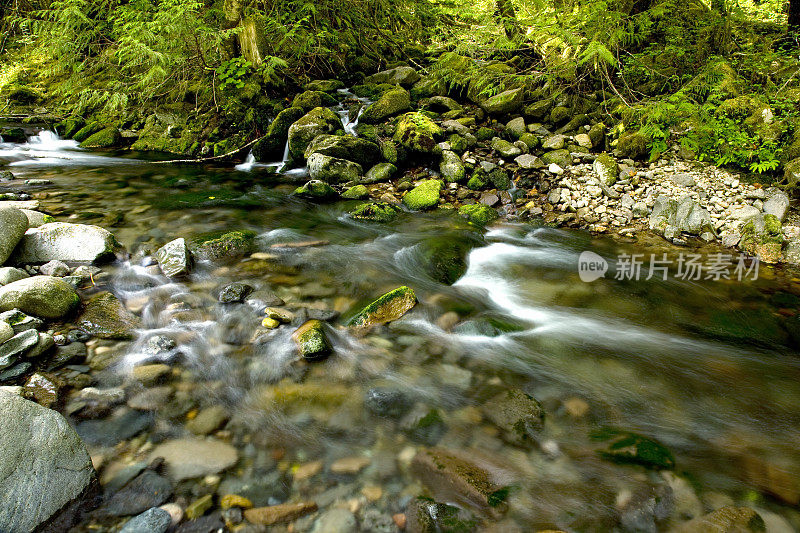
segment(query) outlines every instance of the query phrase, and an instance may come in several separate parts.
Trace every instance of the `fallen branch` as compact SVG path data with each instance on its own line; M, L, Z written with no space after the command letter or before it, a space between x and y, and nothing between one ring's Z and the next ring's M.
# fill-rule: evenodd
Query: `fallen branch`
M253 140L242 146L230 152L216 156L192 159L156 161L151 162L157 164L190 163L201 163L228 158L250 147L266 136L262 136Z

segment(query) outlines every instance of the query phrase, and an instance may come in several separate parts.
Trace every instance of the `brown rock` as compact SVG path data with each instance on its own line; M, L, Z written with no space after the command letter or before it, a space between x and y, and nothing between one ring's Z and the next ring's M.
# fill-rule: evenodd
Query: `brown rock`
M300 502L302 503L284 504L250 509L244 510L244 516L248 522L258 525L271 525L293 521L305 515L315 512L318 508L316 503L312 502Z
M676 533L754 533L766 531L765 523L755 510L744 507L723 507L709 514L692 520L683 524L676 529Z
M337 460L332 464L330 469L332 473L341 474L356 474L365 467L370 464L371 460L366 457L348 457Z

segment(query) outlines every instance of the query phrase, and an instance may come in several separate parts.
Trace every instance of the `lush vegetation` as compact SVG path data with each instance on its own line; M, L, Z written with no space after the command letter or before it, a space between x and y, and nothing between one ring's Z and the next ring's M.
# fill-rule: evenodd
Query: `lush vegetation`
M656 158L679 142L699 158L760 173L776 171L786 161L800 156L798 49L797 32L799 0L788 3L777 0L713 0L710 5L701 0L535 0L531 1L395 0L318 1L298 0L53 0L0 0L0 89L6 109L16 104L46 102L56 114L116 120L120 126L147 127L146 118L156 111L173 113L204 124L202 133L186 139L185 150L196 149L196 138L230 141L230 147L265 132L270 120L305 81L335 77L355 84L365 75L402 62L423 69L452 92L475 98L490 96L511 87L527 86L535 98L565 101L571 110L603 111L618 138L636 136L634 146L646 145L645 157Z

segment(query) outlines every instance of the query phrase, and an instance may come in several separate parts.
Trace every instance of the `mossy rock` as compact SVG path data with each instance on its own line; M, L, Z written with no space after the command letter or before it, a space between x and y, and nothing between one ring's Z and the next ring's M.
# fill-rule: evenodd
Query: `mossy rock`
M531 152L539 147L541 143L539 137L531 133L524 133L519 140L525 144L528 148L530 153Z
M355 199L357 200L367 198L369 197L369 191L366 186L362 185L358 185L351 187L342 193L342 198L347 199Z
M0 312L10 311L16 309L33 316L48 319L61 319L73 313L80 304L80 299L72 286L61 278L45 276L34 276L10 283L0 287Z
M396 205L386 202L369 202L361 205L349 212L350 216L356 220L378 222L384 223L393 220L401 210Z
M412 112L404 115L399 121L395 132L394 139L404 147L411 151L425 153L433 153L437 147L437 140L443 133L442 129L429 118L423 114L418 112Z
M490 140L498 134L496 130L486 127L482 127L477 130L476 135L477 140L482 142Z
M352 88L353 93L362 98L368 98L376 101L383 93L392 90L396 88L396 86L388 83L383 83L381 84L367 84L357 85Z
M566 123L570 120L571 114L570 109L564 106L555 106L551 111L549 118L550 123L557 126Z
M325 107L337 105L337 100L325 92L309 90L297 95L292 102L292 107L297 107L302 109L307 112L317 107Z
M523 88L517 88L502 92L489 98L481 103L481 107L488 113L494 115L504 115L513 113L521 109L524 101L525 93Z
M83 141L81 143L81 147L88 148L108 148L118 146L122 140L120 132L116 127L107 127L93 134Z
M467 269L467 257L472 248L481 242L474 231L465 231L452 234L424 240L416 247L416 251L419 255L417 260L422 274L439 283L451 285L464 275Z
M562 149L558 150L554 150L546 153L541 156L542 161L547 165L556 164L562 168L566 168L572 165L572 156L568 149Z
M618 140L614 153L618 157L634 159L644 159L648 157L650 153L647 140L645 136L637 132L624 133Z
M485 189L490 183L489 177L487 172L479 167L474 170L472 175L467 183L467 188L476 191Z
M343 183L359 181L363 175L363 167L357 163L344 159L332 157L318 153L312 153L308 159L308 167L309 175L313 181L322 181L328 183Z
M311 180L295 190L293 195L303 198L321 201L330 201L338 198L338 192L325 182L318 180Z
M493 423L502 430L504 439L512 444L520 446L529 446L534 444L536 438L544 428L545 411L542 406L537 400L518 389L509 389L495 396L483 405L482 409L486 417Z
M453 134L448 137L447 141L450 146L452 151L458 154L463 154L469 147L467 140L462 136L458 134Z
M449 183L457 183L463 181L465 177L465 167L459 156L453 151L446 150L442 152L442 158L440 162L439 169L442 177Z
M410 108L410 96L409 92L402 88L398 87L382 94L378 100L366 108L362 114L360 120L366 124L376 124L390 117L400 113L406 111Z
M548 117L553 104L552 100L548 99L537 101L526 106L523 111L523 115L528 118L538 121Z
M614 185L618 179L619 171L617 161L611 156L605 153L598 156L593 164L593 169L596 176L600 181L602 183L608 186Z
M61 122L62 133L63 137L68 139L72 139L75 134L82 128L87 124L84 119L80 117L70 117Z
M327 80L314 80L304 85L303 88L308 91L318 91L328 93L333 93L345 87L345 85L341 80L329 79Z
M383 295L376 300L365 307L350 319L347 324L348 326L359 327L366 327L382 324L396 320L400 318L417 304L417 299L413 289L406 286L402 286Z
M324 323L318 320L309 320L301 326L293 333L292 337L297 346L299 352L303 359L310 361L316 361L326 358L332 351L332 346L326 335Z
M443 503L439 503L429 498L418 497L409 504L406 514L409 523L407 529L416 533L472 533L477 530L478 521L472 513L464 509Z
M15 104L30 105L43 101L45 95L38 89L25 85L13 85L5 91L10 102Z
M104 339L118 339L125 340L134 338L134 331L142 326L141 320L130 312L114 295L108 292L102 292L95 295L88 301L84 310L78 319L78 323L83 330L93 336Z
M380 148L376 143L362 138L345 135L344 136L323 134L316 137L313 140L308 146L304 154L307 160L312 154L317 153L336 158L348 160L359 164L364 168L368 168L377 162L381 159L381 152Z
M480 226L484 226L499 218L497 211L489 206L482 204L469 204L467 205L463 205L458 209L458 213L462 216L466 218L472 223Z
M397 171L397 167L391 163L378 163L369 169L362 181L364 183L370 183L387 182L392 178Z
M594 432L591 436L594 441L610 442L605 449L598 452L604 459L617 463L628 464L634 464L657 470L668 469L675 469L675 459L671 451L655 440L635 433L611 428L606 428Z
M424 180L418 184L415 188L408 192L403 198L403 202L409 209L416 210L424 210L434 207L438 205L443 184L440 180L431 179L429 180Z
M316 107L295 122L289 127L288 134L288 139L290 155L297 160L301 160L304 156L305 151L308 146L318 135L334 133L342 128L341 118L332 110L326 107Z
M488 181L496 188L500 190L506 190L511 189L512 183L507 172L501 168L497 167L491 171L488 175Z
M256 233L248 230L243 231L215 232L203 234L190 239L188 246L194 257L201 260L220 261L231 261L236 260L252 252L254 248Z
M305 114L302 108L298 107L291 107L280 111L268 128L266 135L253 146L253 154L256 160L262 162L276 161L282 159L287 140L289 128Z
M98 131L102 130L104 126L100 123L95 121L89 121L85 126L80 129L74 134L73 139L79 142L82 142Z
M0 137L2 137L4 142L15 143L25 143L27 140L27 136L24 129L17 127L4 127L0 129Z

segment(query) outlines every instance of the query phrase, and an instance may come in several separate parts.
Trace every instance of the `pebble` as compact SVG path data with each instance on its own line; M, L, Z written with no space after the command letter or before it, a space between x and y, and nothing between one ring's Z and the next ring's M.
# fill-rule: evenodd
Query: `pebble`
M244 511L244 516L248 522L258 525L264 525L268 526L292 521L311 513L315 512L318 508L316 503L312 502L303 502L299 503L290 503L264 507L248 509Z
M165 533L172 523L172 518L171 514L162 508L152 508L129 520L119 533Z
M330 468L331 472L337 474L346 474L353 475L359 472L368 465L370 464L371 460L366 457L346 457L333 462Z

